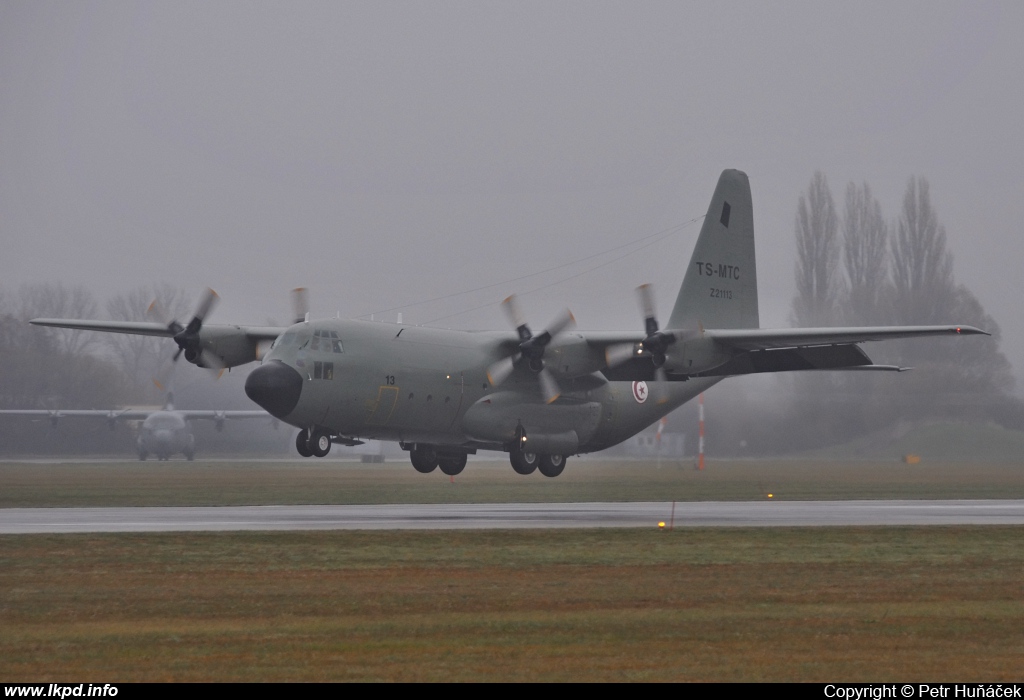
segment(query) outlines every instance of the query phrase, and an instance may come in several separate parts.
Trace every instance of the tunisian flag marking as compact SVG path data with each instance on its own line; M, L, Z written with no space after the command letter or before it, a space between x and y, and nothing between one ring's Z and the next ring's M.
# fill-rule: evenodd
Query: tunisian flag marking
M641 404L647 400L649 391L646 382L642 381L634 381L632 384L632 392L635 400Z

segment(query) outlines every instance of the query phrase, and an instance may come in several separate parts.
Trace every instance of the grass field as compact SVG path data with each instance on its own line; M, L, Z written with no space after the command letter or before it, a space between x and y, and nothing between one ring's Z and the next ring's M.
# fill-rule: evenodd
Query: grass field
M759 500L771 492L776 499L802 500L869 499L1024 498L1024 460L1003 462L930 462L908 465L895 461L831 461L826 460L708 461L705 471L696 471L692 464L609 461L570 460L564 474L553 480L536 473L526 477L515 474L505 461L471 461L464 472L452 481L438 471L428 475L416 474L407 462L373 465L325 460L278 462L162 462L0 463L0 507L195 505L542 502L617 501Z
M1024 527L936 527L931 528L528 531L255 533L131 535L3 536L0 546L0 681L260 680L516 680L659 681L664 680L789 681L1020 681L1024 644Z
M279 532L0 536L0 681L261 680L632 680L975 681L1019 680L1024 643L1024 527L933 527L925 528L792 528L651 530ZM779 461L710 461L702 473L690 465L574 460L559 479L515 475L505 462L472 462L454 482L440 474L418 475L406 463L377 465L309 459L301 462L0 463L0 507L53 506L552 501L682 500L820 499L887 498L1024 498L1024 465L1017 463L938 463Z

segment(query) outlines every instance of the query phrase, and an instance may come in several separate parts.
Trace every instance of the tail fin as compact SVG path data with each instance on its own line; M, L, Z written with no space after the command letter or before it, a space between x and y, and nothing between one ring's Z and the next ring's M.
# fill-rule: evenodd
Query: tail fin
M702 327L720 329L759 328L756 265L751 193L747 174L737 170L724 170L719 179L667 327L676 330Z

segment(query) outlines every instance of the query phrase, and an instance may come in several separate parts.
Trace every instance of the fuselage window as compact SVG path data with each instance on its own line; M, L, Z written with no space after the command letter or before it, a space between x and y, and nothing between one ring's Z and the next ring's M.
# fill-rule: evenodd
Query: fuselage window
M323 379L323 362L315 361L314 364L314 379Z
M338 354L343 353L343 347L341 341L337 339L335 339L331 341L332 345L333 352Z
M333 380L333 362L325 362L323 370L323 378L326 380Z

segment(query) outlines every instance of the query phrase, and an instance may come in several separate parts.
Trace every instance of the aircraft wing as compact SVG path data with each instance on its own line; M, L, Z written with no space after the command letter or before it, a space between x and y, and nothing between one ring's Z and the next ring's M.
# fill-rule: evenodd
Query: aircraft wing
M166 337L171 337L175 334L164 324L149 322L126 322L37 318L29 321L33 325L80 330L92 330L105 332Z
M730 376L755 373L809 370L842 370L901 371L908 368L891 365L875 365L858 344L865 342L922 337L989 334L975 327L963 325L942 326L897 326L790 329L712 329L701 331L669 331L676 339L670 347L661 378L672 381L686 380L692 377ZM617 362L610 361L603 374L612 381L651 381L659 377L650 359L634 353ZM625 342L638 345L643 339L640 334L602 334L587 335L587 342L593 347L604 349L608 357L612 358ZM691 355L699 358L697 364L684 360Z
M176 411L181 414L187 419L191 420L198 419L216 420L258 418L274 418L270 414L262 410L179 410Z
M30 321L33 325L70 329L173 338L180 348L185 351L186 360L202 366L224 369L248 363L259 359L260 344L271 342L287 330L283 327L212 324L202 325L200 329L194 332L179 327L177 331L167 325L150 322L130 322L37 318Z
M87 417L104 418L110 420L143 420L156 411L150 410L137 410L119 409L109 410L87 409L55 410L39 409L28 409L24 410L0 410L0 415L34 417L48 418L54 421L61 418L72 417Z
M864 342L919 337L989 334L982 330L971 326L896 326L831 328L706 330L703 335L721 344L740 350L750 351L771 349L853 344Z
M90 330L114 333L166 337L173 337L175 333L164 324L149 322L128 322L37 318L29 321L32 325L80 330ZM273 341L287 329L283 327L227 325L222 324L207 324L202 328L215 334L226 334L233 331L255 341Z

